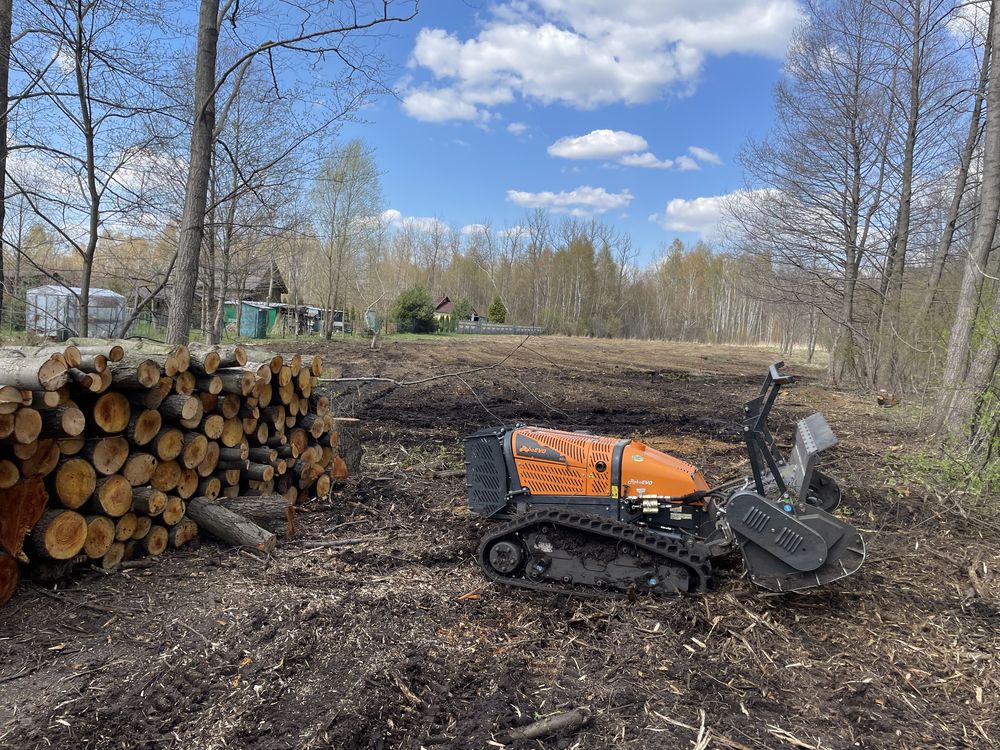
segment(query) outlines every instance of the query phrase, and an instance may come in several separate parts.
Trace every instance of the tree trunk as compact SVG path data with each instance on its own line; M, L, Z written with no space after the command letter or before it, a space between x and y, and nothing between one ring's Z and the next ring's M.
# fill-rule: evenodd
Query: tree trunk
M8 141L9 77L13 7L13 0L0 0L0 236L7 237L6 226L6 181ZM4 319L4 308L6 279L4 265L4 252L0 252L0 325ZM9 577L1 577L0 582L9 583ZM7 590L0 585L0 595ZM7 598L14 592L10 589Z
M219 0L202 0L200 5L195 73L194 107L194 120L191 138L189 170L185 191L185 203L182 215L174 286L168 322L167 339L170 343L188 343L191 324L191 314L196 289L201 245L203 239L208 187L212 158L215 123L215 97L217 50L219 31Z
M981 393L967 392L972 383L963 385L966 377L983 276L995 236L1000 205L1000 23L994 22L990 34L991 48L989 82L987 95L986 130L979 205L964 272L944 366L942 386L930 426L934 430L941 430L946 424L963 430ZM986 351L979 365L978 377L985 371L990 352Z

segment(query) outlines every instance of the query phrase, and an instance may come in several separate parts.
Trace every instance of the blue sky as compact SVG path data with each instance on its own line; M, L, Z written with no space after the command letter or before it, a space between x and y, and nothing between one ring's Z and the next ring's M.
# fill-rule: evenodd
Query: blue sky
M491 219L496 227L515 224L534 206L548 207L557 215L593 216L630 233L646 260L676 236L689 242L711 233L719 212L716 198L744 186L736 157L748 134L764 135L772 120L771 96L788 40L802 13L793 0L508 0L425 0L415 21L396 27L382 48L397 66L395 83L400 99L382 98L363 113L366 123L345 125L343 137L360 137L376 149L387 206L403 217L435 217L457 228Z

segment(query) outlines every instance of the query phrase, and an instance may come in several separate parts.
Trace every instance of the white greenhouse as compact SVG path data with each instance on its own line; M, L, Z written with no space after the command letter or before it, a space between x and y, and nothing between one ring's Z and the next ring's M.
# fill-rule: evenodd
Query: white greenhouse
M81 288L51 284L27 290L26 330L60 339L80 334L79 296ZM112 337L121 321L127 317L127 302L125 297L109 289L90 288L88 319L89 325L88 335L94 337Z

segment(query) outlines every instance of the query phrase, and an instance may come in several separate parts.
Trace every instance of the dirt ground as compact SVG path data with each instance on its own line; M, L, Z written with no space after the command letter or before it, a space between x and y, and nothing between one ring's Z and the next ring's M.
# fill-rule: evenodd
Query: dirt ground
M572 733L507 745L522 748L828 748L983 748L996 746L1000 735L998 535L991 522L961 517L952 499L927 496L916 485L887 474L895 451L913 441L906 409L878 410L871 399L824 388L818 370L795 364L804 381L782 395L771 421L781 443L789 441L794 420L820 408L842 439L823 467L842 481L847 497L843 511L865 534L869 558L859 574L819 591L781 596L756 592L734 564L708 595L656 600L585 600L513 590L485 583L472 559L483 524L464 510L464 479L439 473L461 468L461 436L489 423L520 421L641 438L694 461L714 481L745 471L738 427L741 403L754 392L775 353L763 350L543 337L529 340L498 367L409 386L352 380L333 383L338 411L366 420L365 474L325 500L301 508L298 534L266 560L207 541L164 556L153 567L108 574L88 571L55 590L28 581L0 615L0 746L22 748L499 748L504 731L558 711L586 708L592 721ZM323 354L336 375L415 380L494 364L518 346L519 338L451 337L418 342L388 342L372 353L359 341L302 347Z

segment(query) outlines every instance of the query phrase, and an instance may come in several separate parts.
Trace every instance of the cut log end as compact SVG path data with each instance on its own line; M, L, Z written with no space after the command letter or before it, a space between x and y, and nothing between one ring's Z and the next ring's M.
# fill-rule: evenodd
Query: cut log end
M116 523L110 518L103 515L91 515L86 517L87 527L87 534L83 552L91 559L103 558L108 552L115 540Z
M73 510L50 510L45 512L32 531L31 538L35 553L56 560L68 560L79 554L83 548L87 538L88 528L85 517Z

